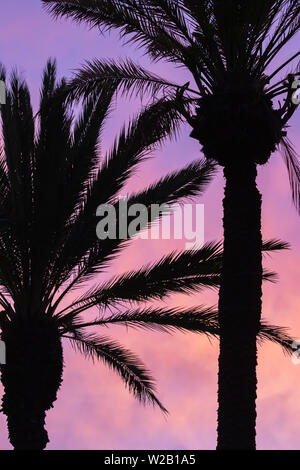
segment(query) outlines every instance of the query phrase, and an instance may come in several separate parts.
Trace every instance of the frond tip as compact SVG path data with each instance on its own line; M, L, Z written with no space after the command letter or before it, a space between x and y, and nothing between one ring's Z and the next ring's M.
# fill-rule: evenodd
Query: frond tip
M265 253L276 252L274 251L289 250L290 248L290 244L281 240L277 239L271 239L263 242L262 251Z
M258 343L261 343L265 341L270 341L282 347L285 353L290 355L293 351L292 346L294 339L288 334L288 330L286 327L282 327L271 325L262 319L260 329L258 336Z
M280 149L287 167L292 194L293 201L297 210L300 212L300 163L299 158L292 144L288 138L282 138Z
M155 395L155 389L154 380L139 358L129 350L124 348L116 342L102 336L100 337L94 335L82 333L77 331L75 337L63 336L70 339L72 346L88 357L92 358L93 361L100 360L118 373L128 388L141 403L149 403L160 408L163 413L168 414L167 410Z

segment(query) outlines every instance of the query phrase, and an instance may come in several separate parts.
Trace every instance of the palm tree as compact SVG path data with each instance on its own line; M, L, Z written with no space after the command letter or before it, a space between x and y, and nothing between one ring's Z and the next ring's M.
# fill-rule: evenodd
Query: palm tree
M287 166L295 204L300 209L300 166L291 144L286 136L287 124L297 107L292 97L295 77L300 75L299 65L292 73L277 80L278 74L294 63L300 52L298 51L278 66L279 54L300 29L300 11L299 0L87 0L42 0L46 8L54 17L67 16L101 30L119 29L122 36L144 48L153 61L163 60L188 69L195 84L193 89L189 83L180 85L151 73L129 59L123 62L97 60L87 63L76 75L70 86L70 96L86 96L100 85L117 83L122 92L152 93L155 98L160 91L166 96L176 97L175 108L193 128L191 136L199 141L207 161L215 161L223 168L226 182L224 204L224 253L219 300L220 342L219 370L218 449L255 449L257 334L261 319L262 249L261 226L261 196L256 185L257 165L265 164L277 147L281 147ZM283 99L275 110L273 100L278 97Z
M103 128L110 113L115 88L106 89L84 101L82 110L75 119L72 106L56 99L65 88L65 79L57 83L55 62L49 61L43 74L38 125L36 127L27 85L14 73L11 78L6 103L1 107L3 144L0 163L1 220L0 231L0 319L1 337L6 344L7 364L1 366L2 381L5 392L2 402L2 411L7 417L10 441L15 449L44 449L49 438L44 427L46 411L52 407L62 381L63 365L62 338L68 338L72 344L85 354L101 360L117 372L137 398L166 410L156 396L152 377L139 359L116 342L91 332L90 327L120 323L152 328L206 331L209 327L214 335L215 321L213 309L202 308L186 311L178 309L134 308L130 303L162 298L173 292L190 292L198 286L217 286L219 281L220 244L211 244L196 252L172 253L155 263L98 284L77 299L65 303L68 294L103 271L128 243L127 239L111 239L99 240L96 235L96 210L99 204L111 203L118 209L117 195L139 164L174 127L174 111L171 105L169 119L162 118L160 130L157 125L158 116L171 104L166 100L148 107L122 131L109 152L101 157L100 170L98 161ZM139 203L150 209L151 204L171 203L202 193L215 170L212 165L197 161L182 170L170 174L140 192L129 196L128 204ZM96 305L101 311L93 321L85 319L81 314ZM148 224L154 221L156 216L149 210ZM203 262L203 273L199 273L198 264ZM1 67L0 76L5 81L5 71ZM121 303L123 311L113 310Z

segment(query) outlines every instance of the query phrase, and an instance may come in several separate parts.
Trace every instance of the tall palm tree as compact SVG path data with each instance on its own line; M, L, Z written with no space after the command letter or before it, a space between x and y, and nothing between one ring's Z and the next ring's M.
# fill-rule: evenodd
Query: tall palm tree
M97 60L87 63L70 85L70 94L76 97L87 95L105 83L117 83L122 92L152 93L155 97L159 92L176 97L175 106L193 128L191 136L199 141L207 161L215 161L223 168L226 181L224 204L224 254L219 302L220 342L219 371L218 449L255 449L257 334L261 319L262 249L261 226L261 196L256 185L257 165L265 164L278 146L282 149L289 173L295 205L300 209L300 166L291 144L286 136L286 127L297 106L292 98L295 77L300 75L299 65L293 73L278 79L278 74L293 64L299 55L298 51L279 65L280 54L283 49L300 30L300 11L299 0L57 0L41 0L54 17L65 16L103 30L119 29L122 36L144 48L153 61L163 60L188 69L195 84L193 88L188 83L180 85L149 72L131 60L121 62ZM273 101L279 97L283 98L275 110Z

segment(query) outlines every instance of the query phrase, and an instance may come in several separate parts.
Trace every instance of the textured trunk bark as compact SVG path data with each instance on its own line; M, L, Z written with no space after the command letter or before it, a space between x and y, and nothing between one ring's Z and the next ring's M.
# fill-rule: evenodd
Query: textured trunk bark
M224 169L224 175L226 180L225 197L223 202L224 212L223 224L224 228L224 253L219 302L220 344L218 388L219 407L218 412L218 441L217 450L228 449L234 450L243 449L255 449L256 401L256 393L257 381L256 374L257 356L256 339L261 317L262 277L262 269L261 206L261 196L256 185L256 165L248 162L228 165Z
M23 325L19 323L10 324L3 330L2 337L6 344L6 364L1 366L1 378L5 392L2 401L2 411L7 417L7 421L10 441L15 450L43 450L49 441L47 432L45 428L45 421L46 411L52 407L62 380L63 360L61 341L57 327L48 321L43 324Z

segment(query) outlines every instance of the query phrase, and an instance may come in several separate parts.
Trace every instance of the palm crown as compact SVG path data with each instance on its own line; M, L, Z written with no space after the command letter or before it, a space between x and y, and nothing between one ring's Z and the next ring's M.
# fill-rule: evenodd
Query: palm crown
M286 137L284 128L297 107L291 98L295 90L291 87L296 77L300 75L299 65L295 67L290 74L277 79L281 72L294 63L300 52L295 53L281 64L274 65L279 53L300 29L300 8L298 0L243 1L239 0L176 0L42 0L46 7L55 17L62 16L72 17L79 22L83 21L102 30L117 28L128 40L140 44L154 61L162 59L187 68L196 87L192 88L189 83L181 85L162 78L146 70L131 60L121 62L98 60L87 62L72 82L70 92L76 96L95 90L99 83L117 82L120 89L127 93L134 89L137 93L150 92L156 95L159 91L177 97L175 105L193 128L192 136L198 139L202 145L205 156L224 165L228 159L255 158L255 163L265 163L271 153L280 145L289 173L294 201L299 209L300 166L292 145ZM273 109L272 100L278 97L283 98L277 109Z
M62 308L61 303L69 292L103 271L105 267L128 242L122 239L99 240L96 235L96 211L98 204L111 202L117 209L118 194L138 164L170 130L169 121L161 122L161 129L157 129L158 106L148 107L137 119L133 119L128 128L123 130L110 151L102 156L100 170L98 164L101 134L110 109L114 90L90 97L85 103L82 111L75 120L69 105L53 99L65 86L65 82L56 83L55 63L49 62L44 72L39 119L39 126L36 130L27 85L13 74L6 105L2 107L4 150L1 159L1 189L0 278L2 289L0 300L2 308L1 326L4 330L8 324L35 322L44 317L55 319L61 335L70 334L73 341L90 353L97 355L116 368L133 390L142 398L154 399L150 381L142 367L135 363L132 356L114 343L85 334L80 324L80 313L96 305L105 308L112 307L118 302L141 301L160 298L172 292L192 290L200 285L217 286L219 277L218 270L220 248L218 244L207 245L204 249L194 252L173 253L154 264L109 280L89 290L77 300ZM201 193L213 174L213 167L198 161L181 170L168 175L139 193L129 196L128 203L142 203L149 208L151 204L172 202ZM171 325L189 329L188 323L201 318L194 312L186 316L174 310L130 310L118 315L98 318L95 326L112 322L148 322L163 326L169 316ZM203 274L195 273L195 266L203 260Z

